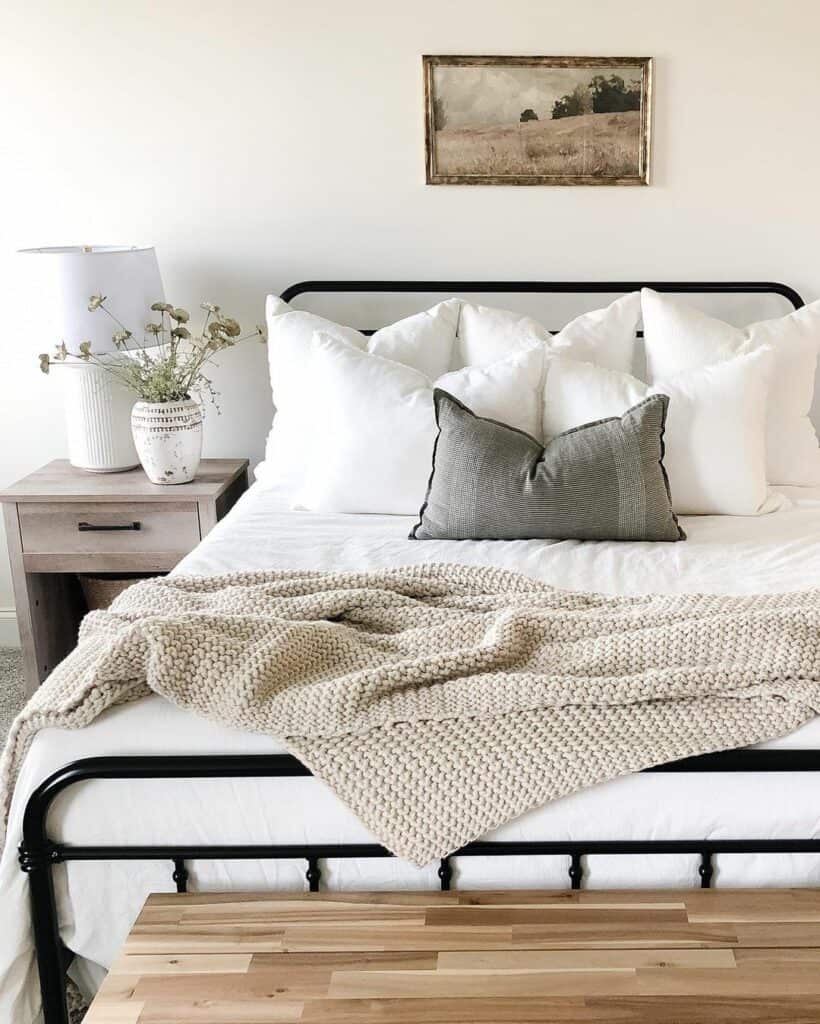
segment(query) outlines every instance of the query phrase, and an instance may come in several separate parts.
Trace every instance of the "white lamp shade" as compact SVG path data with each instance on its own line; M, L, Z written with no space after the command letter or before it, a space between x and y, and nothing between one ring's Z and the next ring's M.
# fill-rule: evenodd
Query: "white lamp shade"
M140 347L158 344L153 335L144 336L144 325L158 316L150 312L151 303L164 301L164 293L155 250L150 246L66 246L19 250L28 265L26 276L37 298L38 322L44 333L37 338L37 351L50 351L62 341L75 353L80 342L91 341L92 352L101 353L115 351L111 335L120 328L103 310L89 311L87 307L92 294L106 297L105 305L134 336L134 343Z

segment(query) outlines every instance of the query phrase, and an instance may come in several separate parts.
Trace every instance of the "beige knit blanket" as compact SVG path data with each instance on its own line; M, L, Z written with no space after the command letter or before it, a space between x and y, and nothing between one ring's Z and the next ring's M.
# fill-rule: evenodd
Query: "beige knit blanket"
M444 855L531 808L611 777L684 756L753 743L791 731L820 708L820 591L770 596L649 596L622 598L560 591L526 577L490 568L432 565L369 573L270 572L199 578L178 576L136 583L106 611L92 613L83 622L79 646L53 673L14 723L0 769L7 793L32 736L43 726L83 727L108 707L155 691L177 705L221 723L278 737L335 792L391 851L420 865Z

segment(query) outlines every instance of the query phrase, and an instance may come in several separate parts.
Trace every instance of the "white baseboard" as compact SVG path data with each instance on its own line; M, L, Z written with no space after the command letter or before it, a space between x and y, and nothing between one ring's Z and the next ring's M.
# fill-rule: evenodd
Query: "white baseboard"
M0 610L0 647L20 647L20 640L15 609L12 607L2 607Z

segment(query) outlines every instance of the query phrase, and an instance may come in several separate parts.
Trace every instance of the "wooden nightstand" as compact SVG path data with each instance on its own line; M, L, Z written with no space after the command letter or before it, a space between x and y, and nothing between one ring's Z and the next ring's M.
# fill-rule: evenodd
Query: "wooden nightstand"
M75 646L78 626L86 610L77 574L165 573L193 549L248 487L248 461L240 459L203 460L195 480L188 484L167 487L151 484L141 469L112 474L91 474L74 468L65 460L53 461L1 493L28 692L33 692L51 670Z

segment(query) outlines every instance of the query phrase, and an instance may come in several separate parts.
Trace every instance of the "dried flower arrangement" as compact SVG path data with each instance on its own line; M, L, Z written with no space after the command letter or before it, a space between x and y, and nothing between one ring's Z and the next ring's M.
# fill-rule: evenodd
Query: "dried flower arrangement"
M107 308L105 295L90 296L88 309L91 313L101 309L118 326L111 339L117 352L97 354L92 351L90 342L81 342L77 352L71 352L63 340L52 357L45 353L39 356L41 371L48 373L51 365L62 363L71 357L98 365L117 379L143 401L153 403L173 402L190 398L192 392L205 393L214 399L212 381L205 375L204 368L218 352L251 338L266 342L265 329L258 324L252 333L243 336L237 320L223 314L219 306L208 302L200 304L206 315L200 333L194 336L186 325L191 315L184 309L165 302L154 302L150 308L159 315L159 322L148 322L144 328L145 335L152 335L156 340L155 347L148 349L134 342L134 334Z

